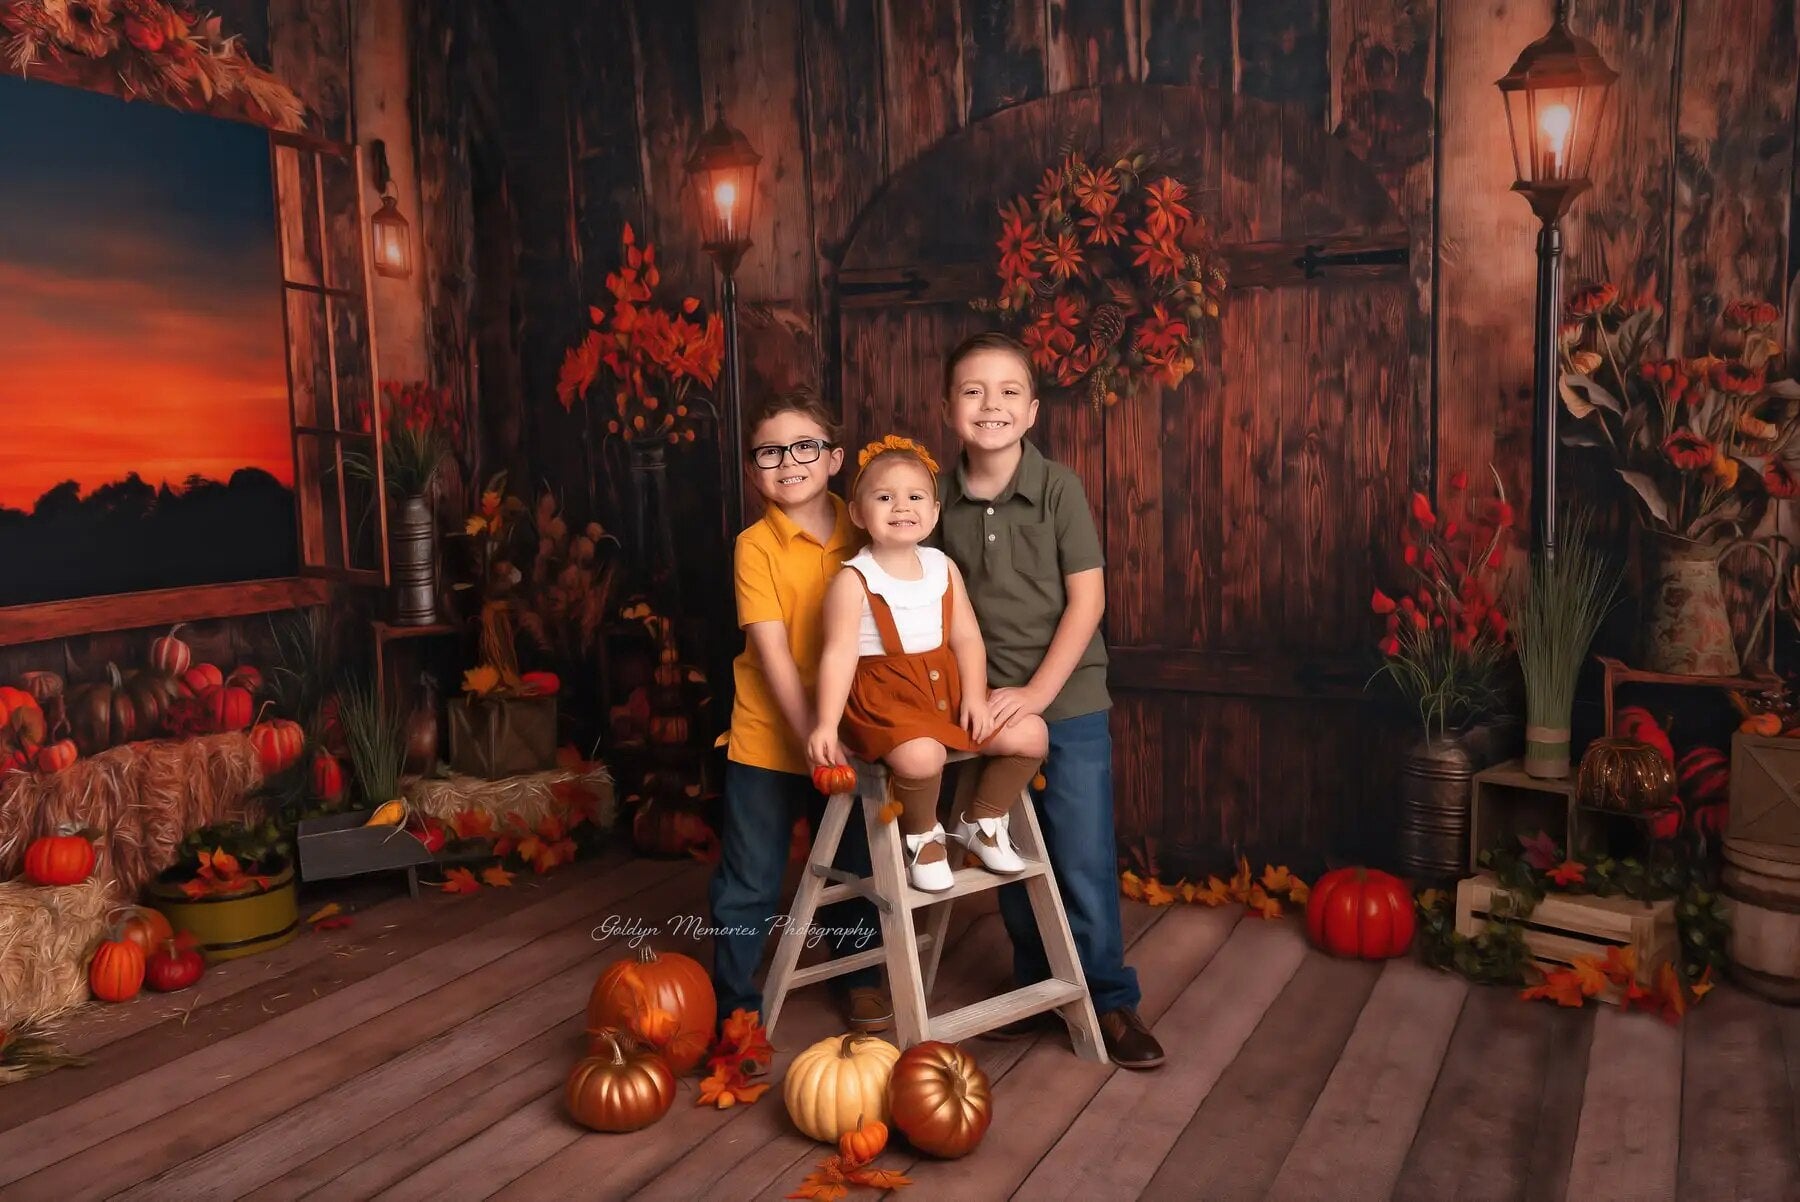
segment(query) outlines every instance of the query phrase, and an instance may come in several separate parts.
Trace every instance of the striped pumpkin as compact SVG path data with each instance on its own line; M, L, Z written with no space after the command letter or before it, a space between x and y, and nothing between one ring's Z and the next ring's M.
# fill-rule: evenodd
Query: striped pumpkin
M1681 756L1677 768L1678 791L1688 810L1725 799L1729 782L1729 759L1719 748L1698 745Z

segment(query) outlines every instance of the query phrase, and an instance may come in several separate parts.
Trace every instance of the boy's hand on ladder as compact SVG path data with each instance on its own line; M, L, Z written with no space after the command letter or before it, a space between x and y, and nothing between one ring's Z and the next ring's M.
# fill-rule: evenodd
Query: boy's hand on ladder
M813 731L807 742L807 753L810 763L815 767L823 767L847 762L842 753L836 729L822 726Z

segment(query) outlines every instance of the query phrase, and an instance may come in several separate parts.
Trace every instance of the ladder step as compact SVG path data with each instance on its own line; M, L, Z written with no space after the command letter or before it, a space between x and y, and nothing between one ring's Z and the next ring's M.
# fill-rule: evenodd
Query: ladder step
M1079 1000L1087 994L1083 985L1052 978L933 1017L929 1020L929 1038L954 1043L1013 1022Z
M864 881L856 884L840 883L827 886L820 891L815 903L817 907L823 907L854 898L863 898L875 905L877 909L884 912L890 909L890 903L876 894L872 882Z
M1026 869L1014 874L1000 875L980 866L965 867L955 871L953 885L948 889L938 892L926 892L907 885L907 904L909 909L916 909L964 896L982 892L1015 882L1023 882L1045 874L1043 861L1026 859Z
M802 987L849 973L865 967L882 966L885 962L885 947L878 943L871 947L847 956L829 959L813 965L796 969L789 978L785 993ZM915 940L921 952L929 949L934 941L930 932L921 932Z

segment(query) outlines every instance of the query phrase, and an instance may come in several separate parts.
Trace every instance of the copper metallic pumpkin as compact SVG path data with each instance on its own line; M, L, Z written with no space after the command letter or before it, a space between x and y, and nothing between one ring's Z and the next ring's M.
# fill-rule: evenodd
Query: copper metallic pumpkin
M1611 737L1594 739L1583 756L1577 773L1576 796L1581 804L1622 812L1637 812L1660 809L1669 804L1675 789L1675 772L1656 746L1636 739Z
M992 1100L988 1078L979 1065L956 1045L929 1040L903 1052L894 1066L887 1089L892 1123L916 1149L941 1158L958 1158L974 1150L984 1135L992 1118Z
M603 1048L600 1054L583 1059L573 1069L564 1088L567 1111L575 1121L597 1132L626 1132L638 1130L658 1120L671 1108L676 1090L675 1077L664 1059L621 1032L607 1031L595 1036Z

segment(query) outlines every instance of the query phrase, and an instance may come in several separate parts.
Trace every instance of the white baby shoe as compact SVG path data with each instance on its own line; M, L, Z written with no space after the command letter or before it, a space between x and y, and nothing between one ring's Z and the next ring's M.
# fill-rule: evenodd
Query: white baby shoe
M989 818L985 817L970 821L966 815L960 815L957 821L953 838L976 856L989 871L1001 874L1013 874L1024 870L1026 865L1010 838L1009 827L1010 815Z
M915 889L933 893L947 890L954 885L954 875L948 857L932 862L921 863L917 856L930 843L946 846L946 832L941 824L935 823L929 831L920 834L904 836L908 856L908 872L910 883Z

